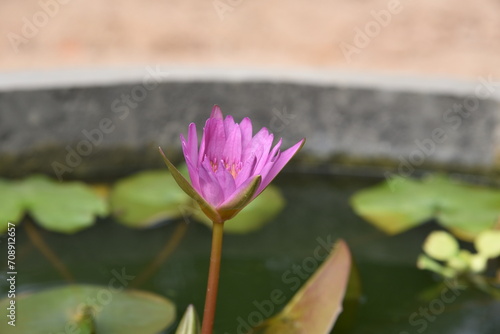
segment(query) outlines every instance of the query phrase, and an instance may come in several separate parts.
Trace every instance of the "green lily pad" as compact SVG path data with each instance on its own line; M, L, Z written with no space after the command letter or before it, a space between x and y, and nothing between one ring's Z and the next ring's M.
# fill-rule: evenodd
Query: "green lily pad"
M120 334L155 334L169 326L174 322L176 313L174 304L166 298L147 292L131 290L120 290L114 287L86 285L68 285L31 294L18 295L15 301L16 313L15 328L4 321L0 322L0 333L24 333L37 334L77 332L77 328L87 328L87 332L93 332L88 330L89 326L95 327L95 333ZM0 301L0 307L5 310L10 306L10 299L5 298ZM88 308L91 310L92 324L89 324Z
M249 204L244 208L233 218L227 221L224 225L224 231L228 233L241 234L249 233L259 229L274 218L278 213L282 211L285 205L285 199L277 187L271 185L269 186ZM194 210L194 218L199 221L210 227L212 226L212 222L199 210Z
M397 234L412 228L433 217L436 211L434 198L429 195L419 182L413 180L398 177L397 182L393 180L392 184L386 182L369 189L359 191L351 199L351 204L354 208L357 214L361 216L374 225L390 235ZM393 187L393 183L398 186Z
M0 233L6 233L8 226L7 222L18 223L21 219L25 211L23 197L17 186L17 183L12 181L0 180L0 223Z
M351 198L351 203L356 213L385 232L392 235L403 232L434 218L443 226L447 228L458 237L465 240L471 241L481 232L492 228L500 215L500 191L494 189L462 183L441 175L428 176L420 181L398 177L371 188L360 191Z
M180 218L183 213L183 209L191 200L178 185L170 173L162 170L163 171L151 171L139 173L133 176L120 181L115 185L111 192L110 197L111 210L114 215L119 221L127 226L141 228L148 227L157 223L162 220Z
M331 253L325 261L314 274L295 295L292 299L279 314L269 319L257 328L256 334L328 334L334 325L338 316L342 310L342 304L348 284L351 265L351 257L349 249L347 245L344 241L340 240L334 247Z
M2 200L0 206L0 218L4 221L10 221L14 223L19 223L25 212L29 212L38 224L49 230L64 233L74 233L94 224L96 216L103 216L108 214L107 201L100 197L84 184L79 182L68 182L60 183L41 175L36 175L21 181L8 181L0 180L0 196ZM6 226L1 225L0 232L5 232Z
M106 201L100 197L87 186L80 182L72 182L60 183L43 176L34 176L25 180L22 185L23 191L25 195L26 206L37 223L47 229L53 231L65 233L75 233L94 224L96 216L104 216L108 214L108 209Z

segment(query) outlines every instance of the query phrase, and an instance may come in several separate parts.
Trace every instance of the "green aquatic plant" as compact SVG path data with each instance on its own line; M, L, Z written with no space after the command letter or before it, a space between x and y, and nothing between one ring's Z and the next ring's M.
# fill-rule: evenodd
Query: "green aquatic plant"
M495 277L487 277L485 273L487 269L488 261L500 257L500 230L488 230L480 233L474 240L475 253L461 248L457 239L446 231L434 231L427 237L423 245L424 253L419 256L417 263L418 268L432 271L447 279L457 279L473 285L482 290L495 296L500 297L500 290L497 289L500 284L500 268L497 268Z
M6 321L0 322L0 333L9 333L44 334L51 333L92 333L101 334L109 333L132 334L155 334L171 325L175 320L177 310L171 301L161 296L144 291L126 290L115 281L115 285L105 286L73 284L45 290L38 292L19 295L15 300L15 308L20 313L14 327ZM0 306L4 311L13 305L10 298L0 299Z
M35 175L22 180L0 180L0 195L3 199L0 205L0 220L17 225L21 224L27 214L40 226L51 231L68 234L73 234L93 226L97 217L104 217L111 215L120 223L132 228L148 228L166 220L188 219L207 224L207 219L193 200L179 188L171 174L166 170L140 172L118 181L110 187L106 185L91 185L81 182L58 182L42 175ZM285 200L278 188L270 185L258 199L242 210L225 232L242 234L254 231L271 221L284 208ZM2 224L0 233L6 233L7 224ZM185 166L181 166L180 170L187 173Z
M461 182L440 174L431 174L421 180L417 180L401 177L397 177L370 188L361 190L352 196L351 205L356 213L375 226L388 234L393 235L401 233L434 219L445 228L461 239L471 241L483 231L492 229L500 216L500 190Z
M60 183L42 175L34 175L23 180L15 181L0 180L0 217L0 221L20 224L25 214L29 213L40 226L52 231L70 234L75 233L91 226L95 223L96 217L103 217L108 215L108 202L82 182L70 182ZM0 233L5 231L8 225L2 223Z

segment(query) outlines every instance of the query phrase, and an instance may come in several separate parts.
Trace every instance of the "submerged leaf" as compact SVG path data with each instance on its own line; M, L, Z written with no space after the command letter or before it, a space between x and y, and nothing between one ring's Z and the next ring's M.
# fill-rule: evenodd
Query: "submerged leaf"
M241 234L253 232L272 220L278 213L282 211L285 205L285 199L277 187L270 185L264 191L249 204L240 211L238 215L228 221L224 226L224 231L228 233ZM194 210L194 218L212 228L212 222L199 210Z
M500 214L500 190L461 183L441 175L433 175L418 181L401 177L396 177L390 182L386 182L371 188L360 191L351 198L351 203L356 213L388 234L398 234L427 221L435 217L438 222L460 238L471 241L482 231L492 229Z
M332 252L325 261L315 273L295 295L292 299L279 314L269 319L257 329L257 333L268 334L328 334L332 328L338 316L342 310L342 305L348 282L351 264L351 259L350 252L345 242L340 240L334 247Z
M15 332L11 331L13 327L5 321L0 322L0 333L21 333L40 334L73 332L79 324L81 329L89 328L88 318L85 314L85 309L90 307L96 333L145 334L155 334L172 324L175 318L175 307L172 302L165 298L148 292L130 290L120 290L116 287L85 285L68 285L31 294L19 295L16 299L16 310L19 317L16 321ZM9 305L11 299L5 298L0 301L0 307L5 310Z
M174 219L182 216L182 209L190 200L188 196L179 188L171 174L167 171L149 171L139 173L118 182L113 188L110 195L110 202L112 212L119 222L131 227L148 227L162 220L169 219Z

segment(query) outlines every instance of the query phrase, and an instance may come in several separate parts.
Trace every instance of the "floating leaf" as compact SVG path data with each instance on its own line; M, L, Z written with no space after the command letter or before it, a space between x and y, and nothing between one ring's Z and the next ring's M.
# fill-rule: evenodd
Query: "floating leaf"
M86 306L88 307L83 307L83 308L80 312L80 314L76 314L75 317L75 323L77 331L80 334L96 334L95 323L95 322L93 314L93 310L91 306Z
M110 195L110 202L113 214L122 223L131 227L148 227L162 220L169 219L174 219L182 216L182 210L191 200L178 186L171 174L167 171L151 171L139 173L133 176L120 181L114 186Z
M148 292L129 290L120 291L112 287L104 286L80 285L71 285L43 291L36 293L17 296L15 305L17 317L14 328L8 324L9 320L0 322L0 333L10 334L21 333L39 334L80 332L92 333L92 326L95 326L95 333L144 334L156 334L173 323L175 319L175 306L167 299ZM5 298L0 301L0 308L4 310L10 306L10 299ZM89 315L88 311L89 307L92 311Z
M421 182L401 177L396 177L389 182L385 182L372 188L360 191L352 197L351 203L355 211L368 221L389 234L395 234L403 232L413 227L421 224L433 218L460 238L471 241L481 232L492 228L500 215L500 191L488 188L461 183L440 175L425 177Z
M295 295L292 299L279 314L269 319L257 329L257 333L266 334L329 334L338 316L342 310L342 304L347 286L351 264L351 259L350 252L345 242L340 240L334 247L333 251L325 261L315 273Z
M500 256L500 230L488 230L490 231L485 231L479 234L477 238L475 239L474 243L477 250L480 254L488 258L494 258Z
M228 233L243 234L253 232L272 220L278 213L282 211L285 205L285 199L277 187L270 185L263 192L244 208L233 218L226 222L224 226L224 231ZM211 227L213 223L199 210L194 210L194 217L199 221Z
M0 180L0 193L2 200L0 204L0 218L4 221L19 223L23 215L28 210L37 223L49 230L64 233L74 233L92 225L95 221L95 216L104 216L108 213L107 203L84 184L79 182L68 182L62 183L56 182L46 176L36 175L21 181L6 181ZM0 232L5 232L6 226L1 225Z
M200 325L199 320L193 305L189 305L183 317L180 322L176 332L176 334L199 334L200 332Z
M23 215L25 208L22 194L17 187L17 183L9 181L1 180L0 181L0 233L6 233L8 226L8 222L16 223L20 221Z
M465 240L472 241L477 235L483 231L492 229L496 222L500 216L500 191L496 189L477 186L461 183L441 176L435 176L424 180L423 186L434 189L436 201L439 207L436 217L441 225L447 228L458 237Z
M59 183L43 176L34 176L27 179L23 182L23 189L27 207L36 222L48 230L65 233L74 233L79 231L94 224L96 216L107 216L108 210L106 201L97 195L88 187L84 183L76 182Z
M357 214L358 214L385 232L391 235L400 233L412 228L433 217L436 211L434 199L428 193L417 181L400 177L396 177L391 183L387 182L383 183L372 188L360 191L352 197L351 203Z
M456 239L450 234L444 231L434 231L427 237L424 243L423 248L426 253L433 258L438 260L445 261L453 257L458 254L459 250L459 245Z

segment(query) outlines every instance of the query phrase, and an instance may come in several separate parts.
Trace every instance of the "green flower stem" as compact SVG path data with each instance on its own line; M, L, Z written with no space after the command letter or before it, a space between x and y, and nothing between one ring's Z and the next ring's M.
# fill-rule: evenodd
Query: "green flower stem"
M201 334L212 334L215 315L220 271L220 267L222 250L223 232L224 223L213 223L212 246L210 259L210 263L206 296L205 303Z

